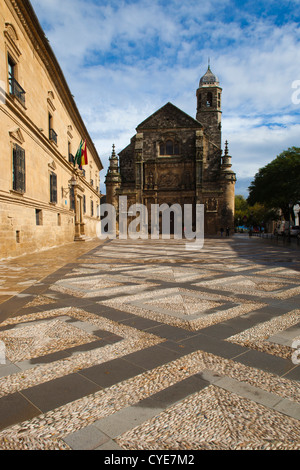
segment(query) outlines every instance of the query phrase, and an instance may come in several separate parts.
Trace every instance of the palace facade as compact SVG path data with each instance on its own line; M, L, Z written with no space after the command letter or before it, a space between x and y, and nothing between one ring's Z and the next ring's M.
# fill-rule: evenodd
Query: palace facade
M57 60L28 0L1 0L0 8L0 124L1 167L0 178L0 258L12 257L86 238L96 236L97 210L100 203L100 186L99 173L103 166L79 112ZM81 141L86 141L88 162L81 170L74 163L74 157Z

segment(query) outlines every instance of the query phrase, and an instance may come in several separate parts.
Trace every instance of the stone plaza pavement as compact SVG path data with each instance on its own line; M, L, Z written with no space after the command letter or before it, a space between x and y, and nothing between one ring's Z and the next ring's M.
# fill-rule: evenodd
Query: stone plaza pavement
M202 250L185 250L185 240L118 240L77 244L1 263L0 306L0 340L5 346L0 367L0 449L109 450L293 449L300 449L299 427L300 413L300 356L294 342L300 339L300 251L261 240L236 236L232 238L207 239Z

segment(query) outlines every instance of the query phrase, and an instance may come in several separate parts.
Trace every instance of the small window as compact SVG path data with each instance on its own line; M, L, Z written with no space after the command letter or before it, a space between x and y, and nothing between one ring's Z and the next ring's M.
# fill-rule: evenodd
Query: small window
M91 202L91 214L92 218L94 214L94 205L92 200Z
M71 144L68 140L68 160L69 162L74 164L74 157L72 153Z
M208 107L212 107L213 103L213 96L211 92L209 92L207 93L207 97L206 106Z
M48 115L49 134L49 140L50 140L56 144L57 144L57 135L53 128L53 117L50 112Z
M179 155L179 145L178 143L174 143L173 141L169 139L164 143L160 144L160 155Z
M166 155L173 155L174 151L173 146L173 142L171 140L167 140L169 141L166 141Z
M70 194L69 192L70 198L70 208L71 210L75 210L75 197L74 188L72 185L70 188Z
M42 210L37 209L35 210L36 220L36 225L43 225L42 212Z
M16 231L16 243L20 243L20 231Z
M50 202L56 204L57 202L57 176L56 174L52 172L50 175Z
M198 108L201 108L201 95L199 95L198 100Z
M61 215L59 212L57 215L57 225L60 226L61 226Z
M25 193L25 151L19 145L15 145L13 149L13 190Z
M83 195L83 212L85 215L86 211L86 197L87 196Z
M9 89L9 93L15 97L25 106L25 91L16 80L16 76L17 66L13 59L8 55L8 73Z
M10 94L14 94L14 83L16 71L16 65L12 58L9 55L8 58L8 69L9 87L9 92Z

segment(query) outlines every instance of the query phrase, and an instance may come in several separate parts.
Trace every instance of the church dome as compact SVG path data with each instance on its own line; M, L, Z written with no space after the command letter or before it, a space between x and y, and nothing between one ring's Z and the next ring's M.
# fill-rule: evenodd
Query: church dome
M205 74L200 80L199 86L208 85L219 85L219 81L217 76L213 74L210 68L210 66L208 66L208 68Z

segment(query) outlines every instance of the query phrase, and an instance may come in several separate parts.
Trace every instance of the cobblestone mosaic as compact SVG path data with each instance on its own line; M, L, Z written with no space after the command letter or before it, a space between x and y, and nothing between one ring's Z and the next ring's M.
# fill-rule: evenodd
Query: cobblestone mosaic
M92 448L168 450L233 449L299 449L300 392L299 381L299 365L292 362L293 344L300 336L299 285L300 251L279 248L256 240L238 239L208 239L201 251L185 250L185 242L180 240L134 241L116 240L92 249L55 272L27 287L20 293L0 306L0 341L5 344L6 361L0 364L0 449L26 449L65 450L85 448L87 435L99 436L99 443ZM18 265L14 264L15 272L22 273ZM19 277L18 283L27 281Z

